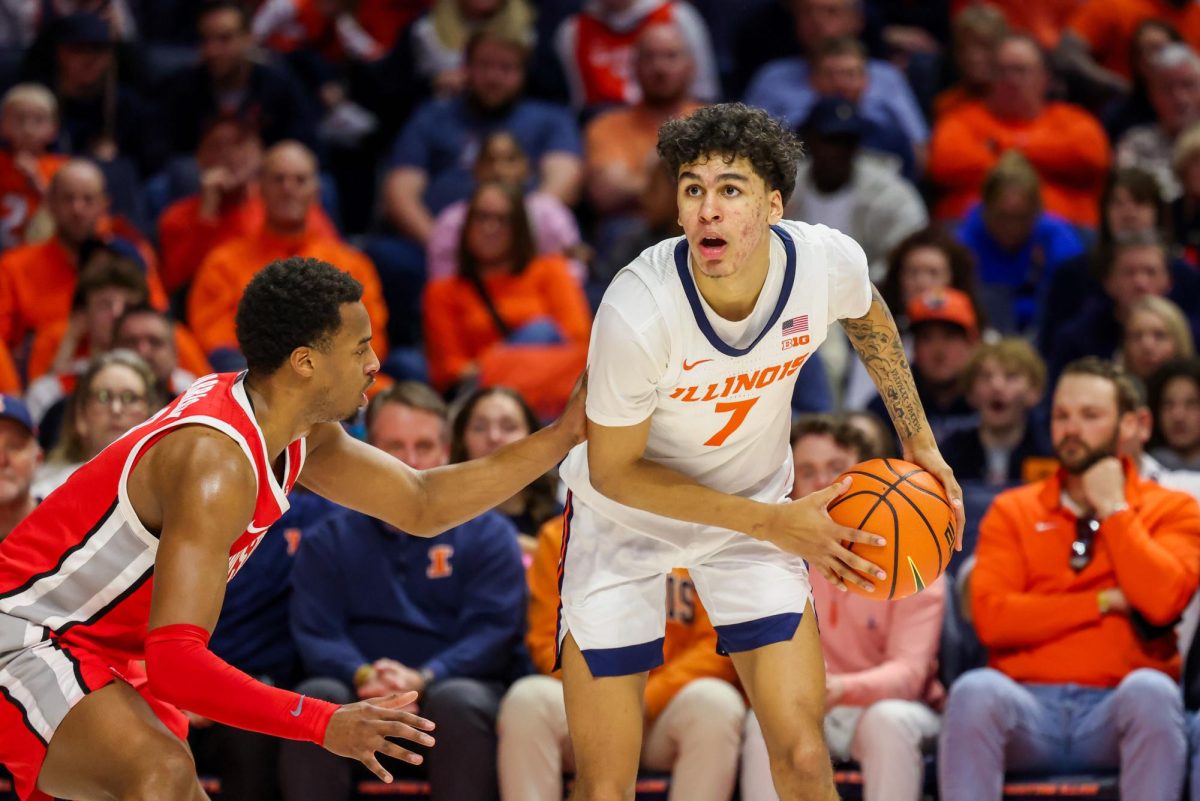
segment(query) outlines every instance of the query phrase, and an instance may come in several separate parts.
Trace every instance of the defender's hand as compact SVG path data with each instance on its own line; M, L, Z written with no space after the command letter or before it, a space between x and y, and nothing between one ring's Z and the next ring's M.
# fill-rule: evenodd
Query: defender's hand
M567 450L586 439L586 406L588 371L585 369L578 378L562 414L553 426L561 432L564 438Z
M906 447L905 459L923 468L934 476L943 486L949 499L955 519L955 551L962 551L962 536L965 526L965 511L962 491L951 469L942 456L937 447L925 449L914 449L910 453Z
M333 715L326 730L323 747L335 754L359 760L381 780L389 783L393 780L391 774L383 768L376 757L377 752L414 764L419 764L424 760L421 756L398 745L387 738L400 738L427 746L434 746L434 739L424 732L433 730L435 724L401 709L417 700L417 693L410 692L341 706Z
M845 584L847 580L870 592L874 592L874 585L867 575L884 581L886 573L880 568L848 549L842 542L882 545L886 542L879 536L840 525L829 516L827 507L851 485L848 477L840 482L779 507L774 526L767 538L783 550L802 556L838 589L846 590Z

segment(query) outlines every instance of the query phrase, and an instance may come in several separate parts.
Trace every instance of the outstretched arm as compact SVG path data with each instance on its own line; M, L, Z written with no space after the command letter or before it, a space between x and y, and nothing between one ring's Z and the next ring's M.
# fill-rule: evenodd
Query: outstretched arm
M950 468L942 457L925 415L893 316L877 288L872 287L872 301L866 314L859 318L842 320L842 324L851 342L883 398L894 426L903 443L905 458L925 468L942 482L956 514L956 549L961 549L961 536L965 522L961 490Z
M582 378L561 419L547 427L484 458L417 472L397 459L346 434L338 424L321 424L308 437L309 454L301 475L301 482L313 491L337 503L379 519L415 536L431 537L475 517L505 501L553 467L583 438L585 382Z

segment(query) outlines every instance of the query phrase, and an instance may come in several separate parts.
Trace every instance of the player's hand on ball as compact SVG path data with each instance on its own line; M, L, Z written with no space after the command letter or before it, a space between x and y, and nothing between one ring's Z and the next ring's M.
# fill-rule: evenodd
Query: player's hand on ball
M393 777L378 761L376 754L381 753L412 764L420 764L424 759L387 738L400 738L426 746L434 745L434 738L425 733L434 729L434 723L402 709L417 700L417 692L408 692L341 706L333 715L326 730L323 746L332 753L359 760L381 780L390 783Z
M879 567L851 551L844 543L886 544L882 537L837 524L828 514L827 507L850 486L851 481L847 478L831 486L780 506L776 525L770 535L771 541L782 549L801 556L838 588L844 590L847 580L870 592L874 591L874 584L866 577L871 576L884 580L887 574Z
M915 449L910 452L906 448L905 459L923 468L934 476L944 487L955 516L955 551L962 551L962 535L965 525L965 511L962 491L951 469L942 456L937 447L927 449Z

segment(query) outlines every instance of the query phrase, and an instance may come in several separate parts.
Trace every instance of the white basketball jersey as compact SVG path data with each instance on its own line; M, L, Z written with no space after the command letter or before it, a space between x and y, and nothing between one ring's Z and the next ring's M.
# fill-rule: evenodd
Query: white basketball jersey
M716 329L731 331L738 325L717 318L699 294L690 267L686 238L669 239L647 250L615 277L597 313L589 356L588 418L604 426L628 426L652 418L644 458L674 469L715 490L767 502L782 502L791 490L793 469L789 443L792 393L797 374L824 339L828 325L837 319L863 316L870 306L871 290L864 252L851 238L824 226L785 221L773 227L770 272L755 308L732 343L721 338ZM586 441L569 452L560 472L577 499L599 513L644 534L682 544L702 533L699 527L617 504L594 490L589 482Z

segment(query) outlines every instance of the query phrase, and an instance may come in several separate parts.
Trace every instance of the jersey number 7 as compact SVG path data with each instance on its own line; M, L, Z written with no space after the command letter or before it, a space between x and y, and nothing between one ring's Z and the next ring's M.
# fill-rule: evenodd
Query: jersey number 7
M757 396L745 400L732 402L716 403L715 410L718 414L733 413L726 425L703 444L709 446L721 446L730 435L740 427L745 420L751 409L758 400Z

